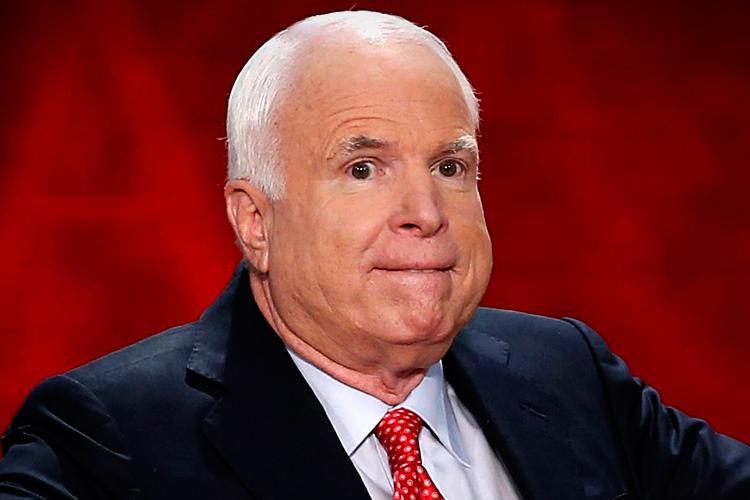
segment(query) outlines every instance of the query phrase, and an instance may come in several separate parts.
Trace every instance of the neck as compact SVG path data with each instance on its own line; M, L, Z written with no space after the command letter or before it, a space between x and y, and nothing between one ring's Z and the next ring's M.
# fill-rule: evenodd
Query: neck
M345 384L371 395L390 405L396 405L404 401L411 392L424 378L427 368L389 369L385 363L351 363L343 364L294 333L280 317L272 302L267 281L252 273L250 273L250 284L252 292L261 313L285 344L299 356L334 378Z

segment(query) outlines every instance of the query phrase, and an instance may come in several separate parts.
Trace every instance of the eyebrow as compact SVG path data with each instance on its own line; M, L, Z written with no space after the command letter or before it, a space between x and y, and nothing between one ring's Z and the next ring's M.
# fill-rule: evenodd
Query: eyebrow
M462 136L457 139L446 144L443 148L443 153L457 153L463 151L468 151L478 158L479 150L477 140L473 135L466 135Z
M329 159L342 154L351 154L364 149L381 149L386 147L387 143L383 140L363 135L359 135L346 138L340 142L328 159Z
M361 150L370 149L384 149L388 144L386 141L368 136L364 135L359 135L346 138L340 142L328 159L344 154L351 154ZM467 134L445 144L441 149L440 155L448 153L453 154L466 151L478 158L479 150L477 141L474 136Z

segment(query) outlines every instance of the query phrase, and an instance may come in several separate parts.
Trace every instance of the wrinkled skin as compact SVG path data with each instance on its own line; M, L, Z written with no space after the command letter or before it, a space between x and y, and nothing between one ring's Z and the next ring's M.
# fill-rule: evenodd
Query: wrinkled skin
M447 66L429 49L407 42L374 45L351 39L331 40L313 45L294 68L294 83L284 97L275 122L280 143L286 190L283 200L272 202L245 181L231 181L226 188L229 215L253 269L251 287L262 312L283 340L304 358L340 380L394 405L403 400L422 378L425 370L445 354L453 338L474 312L486 288L491 270L491 247L477 185L478 158L474 143L475 130L457 81Z

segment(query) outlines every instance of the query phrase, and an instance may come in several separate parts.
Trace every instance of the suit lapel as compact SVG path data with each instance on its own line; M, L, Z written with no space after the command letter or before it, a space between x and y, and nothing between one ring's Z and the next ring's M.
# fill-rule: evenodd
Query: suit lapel
M476 418L490 444L502 459L524 500L539 500L548 498L578 500L584 497L581 481L577 473L572 448L569 441L566 422L557 405L554 397L529 380L509 369L509 345L477 330L463 332L444 360L446 376L462 401Z
M232 306L230 331L222 380L225 385L220 398L204 420L204 433L252 493L262 499L319 498L369 499L368 494L357 472L343 448L321 405L294 365L283 344L259 313L252 299L247 282L247 275L244 271L236 283L235 301ZM206 367L209 363L199 361L207 356L198 356L190 362L196 368Z

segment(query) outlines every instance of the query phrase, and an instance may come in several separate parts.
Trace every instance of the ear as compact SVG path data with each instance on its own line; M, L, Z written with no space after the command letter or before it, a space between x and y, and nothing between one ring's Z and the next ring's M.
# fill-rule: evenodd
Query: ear
M245 257L255 271L264 274L268 272L268 261L269 247L268 242L269 232L272 225L272 216L271 203L267 195L262 192L251 183L245 180L229 180L226 185L224 192L228 219L234 231Z

